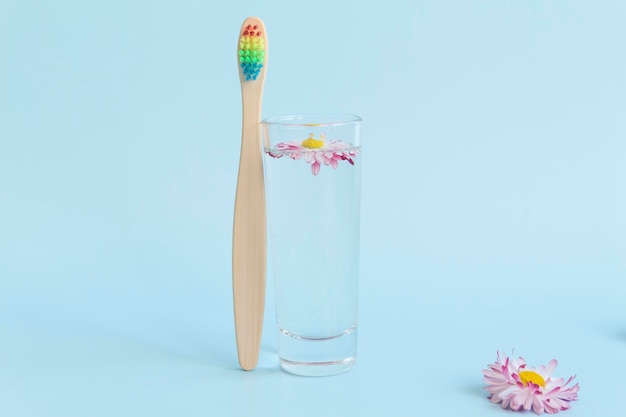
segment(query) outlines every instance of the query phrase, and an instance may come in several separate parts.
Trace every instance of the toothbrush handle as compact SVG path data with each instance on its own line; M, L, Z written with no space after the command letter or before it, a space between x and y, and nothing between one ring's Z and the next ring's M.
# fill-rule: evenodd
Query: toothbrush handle
M256 367L258 360L263 322L265 299L266 261L266 216L262 153L258 120L260 116L260 105L244 99L242 142L234 211L232 269L234 313L239 364L245 370L251 370Z

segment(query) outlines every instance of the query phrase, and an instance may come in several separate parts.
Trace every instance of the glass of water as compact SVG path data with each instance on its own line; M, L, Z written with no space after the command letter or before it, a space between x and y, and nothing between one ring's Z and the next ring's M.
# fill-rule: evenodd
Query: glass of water
M270 251L274 283L280 364L285 371L295 374L310 376L326 376L348 371L356 362L359 260L360 216L361 118L353 115L320 114L271 117L262 121L262 133L265 156L264 165L266 185Z

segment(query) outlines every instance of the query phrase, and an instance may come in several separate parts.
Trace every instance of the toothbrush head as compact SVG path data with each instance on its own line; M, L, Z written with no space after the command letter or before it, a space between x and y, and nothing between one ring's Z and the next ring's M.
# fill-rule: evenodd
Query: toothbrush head
M255 81L259 76L266 62L266 44L265 29L261 20L257 18L247 18L242 26L239 40L238 57L242 80L249 81Z

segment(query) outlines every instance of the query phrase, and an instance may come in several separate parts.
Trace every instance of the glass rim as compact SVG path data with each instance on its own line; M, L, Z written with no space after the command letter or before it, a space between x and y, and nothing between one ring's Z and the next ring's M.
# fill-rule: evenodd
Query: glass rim
M296 114L273 116L266 118L261 121L261 124L271 126L269 125L292 127L308 127L312 126L316 127L321 126L336 126L353 124L362 122L362 117L353 114L331 113L314 113L306 114Z

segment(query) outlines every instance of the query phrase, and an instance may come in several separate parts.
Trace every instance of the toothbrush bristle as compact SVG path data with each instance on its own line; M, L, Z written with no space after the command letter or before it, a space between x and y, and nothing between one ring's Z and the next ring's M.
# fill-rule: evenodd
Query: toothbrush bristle
M242 28L242 34L239 41L239 60L244 79L247 81L252 81L256 80L263 66L265 51L265 43L258 25L252 25L250 24Z

